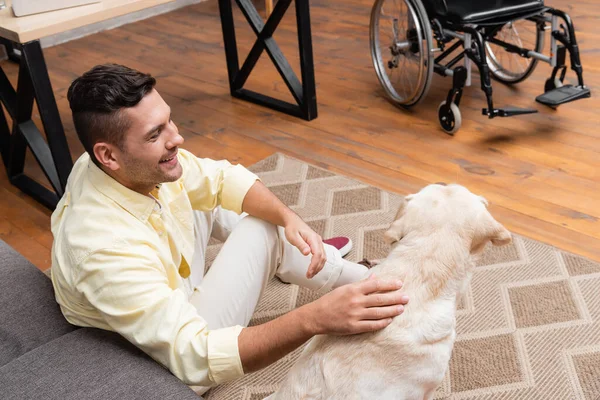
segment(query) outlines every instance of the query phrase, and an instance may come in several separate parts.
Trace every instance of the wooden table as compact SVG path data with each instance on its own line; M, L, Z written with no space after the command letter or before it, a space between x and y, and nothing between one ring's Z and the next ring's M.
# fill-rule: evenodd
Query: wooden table
M39 39L45 37L165 3L175 0L107 0L92 4L22 17L15 17L11 8L12 1L7 0L7 8L0 11L0 43L5 44L10 60L20 63L18 82L16 90L10 83L0 65L0 100L7 110L13 122L12 133L9 128L5 114L0 109L0 153L11 183L49 208L53 210L64 192L73 163L56 103ZM253 102L307 120L316 119L317 109L309 8L309 0L295 0L302 82L296 75L274 40L273 35L279 23L293 0L279 0L264 23L251 0L235 0L257 37L256 42L241 68L239 64L232 9L232 0L218 0L225 48L231 96ZM265 49L298 104L293 104L242 88L260 56ZM54 190L53 192L24 174L26 147L29 147ZM31 119L34 98L37 104L46 136L46 141Z
M19 63L19 73L17 87L12 86L0 64L0 100L8 112L13 123L10 130L4 112L0 110L0 153L11 183L50 209L54 209L64 192L73 163L56 103L39 39L48 36L173 1L175 0L104 0L98 3L22 17L15 17L12 10L12 0L7 0L6 8L0 11L0 41L5 45L10 59ZM28 146L55 191L50 191L44 186L24 174L25 153ZM32 120L32 111L35 98L46 136L46 141Z

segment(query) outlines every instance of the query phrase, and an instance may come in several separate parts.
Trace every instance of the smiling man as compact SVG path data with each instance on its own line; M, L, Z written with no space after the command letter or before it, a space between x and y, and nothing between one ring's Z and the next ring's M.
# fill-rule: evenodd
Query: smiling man
M57 300L66 319L74 325L100 328L117 332L166 367L186 384L200 386L198 392L269 365L317 334L351 334L382 329L401 313L408 300L398 292L402 283L365 279L366 267L344 260L340 251L348 252L347 240L336 246L325 243L302 219L270 192L257 176L242 166L225 161L199 158L180 147L184 141L171 117L171 110L155 89L155 79L149 75L113 63L94 67L73 82L67 93L75 128L86 151L75 163L64 195L52 216L52 278ZM269 280L274 277L326 293L317 300L261 325L246 327ZM204 265L207 243L212 236L225 242L207 274Z

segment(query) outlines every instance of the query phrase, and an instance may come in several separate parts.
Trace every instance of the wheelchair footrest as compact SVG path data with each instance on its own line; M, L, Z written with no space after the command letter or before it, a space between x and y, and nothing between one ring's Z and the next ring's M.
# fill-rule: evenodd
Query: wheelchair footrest
M546 92L536 98L536 101L542 104L552 107L556 107L562 104L584 98L589 98L591 95L590 89L579 86L575 86L568 84Z
M482 108L482 114L491 117L489 118L498 117L508 117L512 116L528 114L536 113L539 111L535 109L531 109L512 107L507 107L502 109L493 109L490 116L487 108Z

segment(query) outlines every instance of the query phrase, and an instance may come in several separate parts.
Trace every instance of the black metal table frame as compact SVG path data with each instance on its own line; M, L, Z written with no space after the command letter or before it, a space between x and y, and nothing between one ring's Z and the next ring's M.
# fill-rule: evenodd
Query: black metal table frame
M21 44L2 39L9 57L12 61L19 62L19 70L17 88L13 87L2 68L0 66L0 101L12 119L12 129L10 129L4 110L0 110L0 153L10 182L48 208L54 209L64 192L73 163L56 102L39 40ZM50 190L24 173L25 157L28 146L54 190ZM45 132L45 138L32 120L33 104L35 99ZM16 48L20 54L15 53Z
M0 154L11 183L48 208L53 210L65 191L67 180L73 164L57 105L54 96L40 42L36 40L22 44L1 38L0 43L4 45L10 60L20 63L16 90L0 65L0 101L12 119L12 129L8 124L4 110L0 109ZM265 24L250 0L235 0L257 37L255 43L240 70L231 0L219 0L219 5L231 95L308 121L317 117L317 108L309 6L308 0L295 0L302 83L298 78L274 39L273 34L293 0L279 0ZM293 104L243 88L252 70L265 49L298 104ZM50 190L24 173L25 158L28 146L54 190ZM32 120L33 103L35 99L45 132L45 138Z
M317 118L317 107L310 19L309 0L295 0L299 50L302 82L301 83L272 36L291 3L292 0L279 0L265 24L261 18L251 0L235 0L257 37L255 42L240 70L239 65L232 6L232 0L219 0L219 5L226 57L231 95L275 110L307 120L311 120ZM298 104L293 104L259 93L243 88L252 70L256 64L264 49L266 50L271 60L280 74L295 100Z

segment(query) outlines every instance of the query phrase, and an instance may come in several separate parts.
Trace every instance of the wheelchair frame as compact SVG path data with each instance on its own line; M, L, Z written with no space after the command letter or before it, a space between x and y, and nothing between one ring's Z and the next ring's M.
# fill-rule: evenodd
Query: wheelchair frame
M580 61L579 52L572 20L566 12L545 6L541 11L502 22L486 21L479 24L466 24L454 25L450 22L442 21L428 16L420 0L404 0L413 4L418 12L425 12L424 16L420 15L422 22L426 17L430 27L433 41L437 43L437 48L429 49L428 64L433 60L433 72L439 75L453 77L453 84L445 100L439 105L438 114L440 125L447 133L453 134L460 128L461 118L459 108L463 87L472 85L472 69L473 63L478 67L481 81L481 89L486 94L487 108L482 108L482 115L487 115L489 119L497 117L506 117L539 112L535 109L526 109L511 107L499 109L494 107L492 95L492 72L488 63L489 57L485 48L487 42L501 46L506 52L516 54L521 57L531 58L548 63L553 68L551 76L545 83L544 93L535 99L539 102L554 108L563 103L592 96L589 90L583 83L583 69ZM541 31L544 36L550 22L551 33L550 56L497 39L496 35L506 24L523 19L530 20L536 24L536 35ZM407 33L407 41L395 44L397 53L391 53L395 56L403 51L411 51L411 40L417 40L430 32L423 32L421 36L415 31ZM567 50L569 52L571 68L577 74L578 86L563 85L567 68L565 64ZM371 22L371 46L373 46L373 18L377 5L384 0L379 0L374 4ZM442 62L461 46L463 50L446 63ZM425 93L414 103L402 106L407 107L415 105L425 97L429 85L426 81ZM535 65L529 68L524 76L513 83L523 80L533 71ZM372 48L373 65L378 68L374 53ZM464 66L453 67L463 59ZM433 52L443 52L433 59ZM446 44L459 39L446 49ZM378 74L381 85L385 84ZM561 19L565 24L558 24Z

